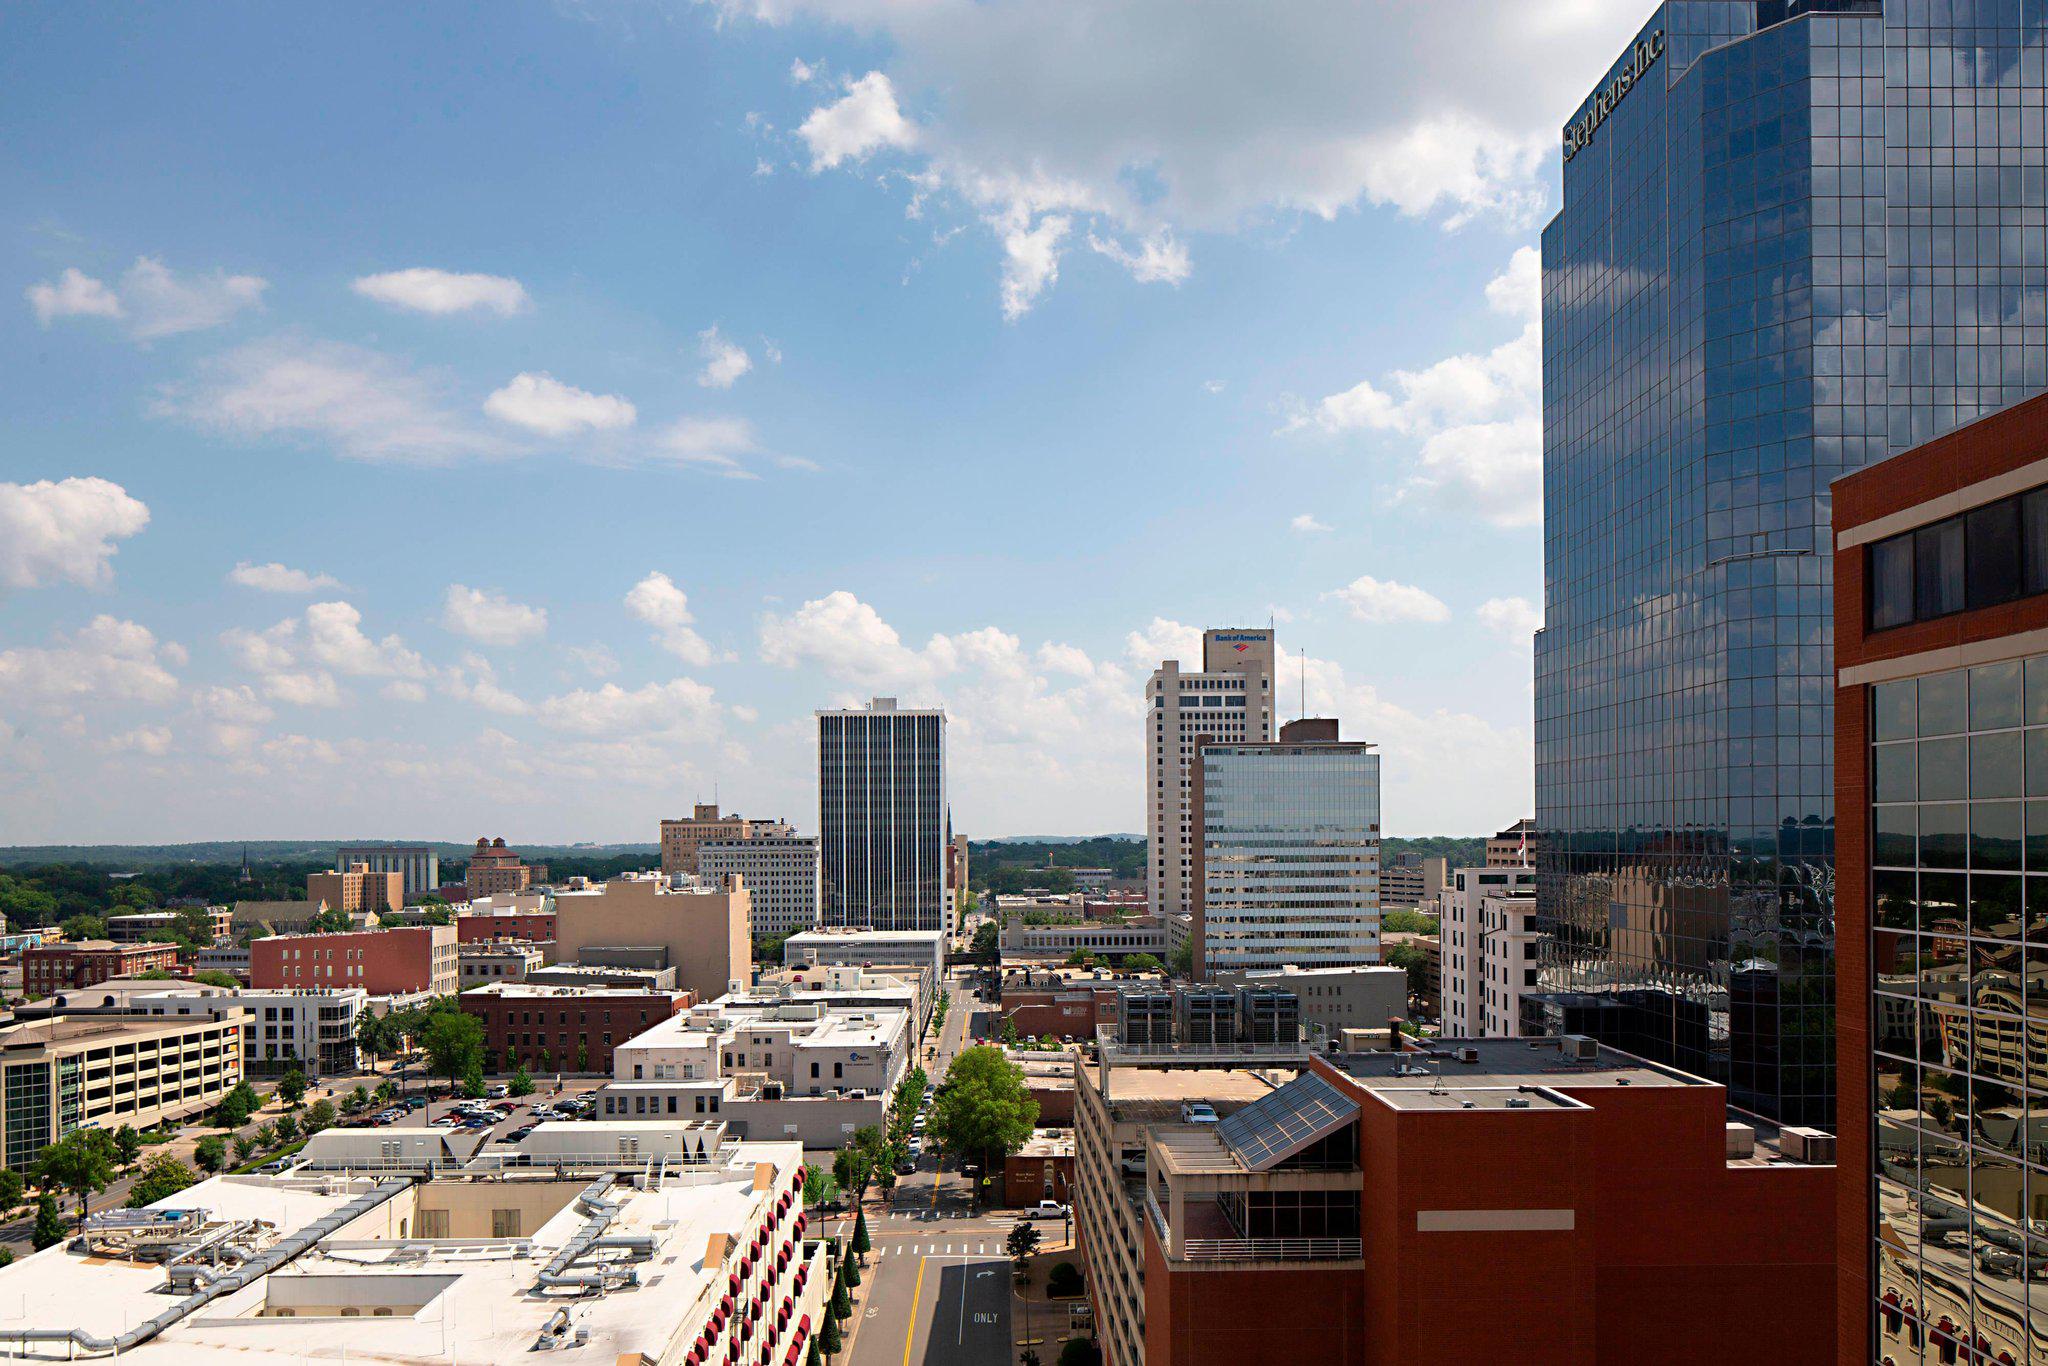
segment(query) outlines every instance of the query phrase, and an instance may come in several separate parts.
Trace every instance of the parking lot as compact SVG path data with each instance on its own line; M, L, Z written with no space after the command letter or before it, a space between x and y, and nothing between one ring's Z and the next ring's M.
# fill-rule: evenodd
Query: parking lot
M488 1134L487 1141L495 1143L517 1142L535 1123L588 1117L595 1103L593 1094L604 1082L600 1078L565 1080L558 1091L550 1084L525 1097L506 1097L473 1101L462 1098L438 1099L422 1104L424 1094L416 1091L393 1102L391 1106L367 1112L365 1119L374 1127L422 1128L435 1127L466 1135ZM395 1110L400 1112L389 1119L380 1118Z

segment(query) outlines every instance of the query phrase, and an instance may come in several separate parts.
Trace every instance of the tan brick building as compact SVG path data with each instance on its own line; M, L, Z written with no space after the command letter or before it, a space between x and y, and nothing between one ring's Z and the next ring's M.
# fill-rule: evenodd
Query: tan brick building
M735 813L721 814L717 804L697 803L690 818L663 819L660 824L661 868L666 875L699 873L698 851L705 844L718 843L722 844L776 836L786 837L794 834L794 827L782 820L753 820Z
M404 878L400 872L372 872L364 863L355 863L342 870L312 873L307 876L307 902L323 902L330 908L352 916L363 914L378 915L401 910L404 905Z

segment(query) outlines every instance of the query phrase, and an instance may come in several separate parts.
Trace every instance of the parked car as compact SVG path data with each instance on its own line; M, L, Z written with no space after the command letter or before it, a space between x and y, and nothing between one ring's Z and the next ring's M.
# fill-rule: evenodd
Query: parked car
M1212 1105L1206 1102L1195 1101L1186 1103L1182 1106L1182 1122L1193 1124L1217 1124L1221 1120Z
M530 1123L520 1126L504 1137L502 1141L509 1143L520 1143L533 1132L536 1126Z
M1028 1219L1046 1219L1065 1220L1069 1214L1068 1207L1056 1201L1042 1200L1035 1205L1024 1210L1021 1217Z
M916 1163L906 1156L897 1162L894 1169L898 1176L913 1174L916 1170Z
M486 1088L486 1096L491 1099L498 1099L510 1097L509 1085L505 1083L493 1083Z

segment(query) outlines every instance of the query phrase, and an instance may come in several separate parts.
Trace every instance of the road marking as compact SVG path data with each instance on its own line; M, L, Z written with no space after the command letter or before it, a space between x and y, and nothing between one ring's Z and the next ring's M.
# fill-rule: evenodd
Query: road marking
M907 1327L902 1361L904 1366L909 1366L917 1322L918 1307L924 1275L925 1263L921 1258Z

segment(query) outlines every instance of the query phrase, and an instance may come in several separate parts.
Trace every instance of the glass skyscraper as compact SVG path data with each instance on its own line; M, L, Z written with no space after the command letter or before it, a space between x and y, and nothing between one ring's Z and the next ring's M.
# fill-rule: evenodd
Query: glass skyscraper
M1833 1122L1833 849L1830 480L2048 385L2043 94L2048 0L1667 0L1564 128L1563 209L1543 234L1546 622L1535 658L1539 921L1546 937L1538 990L1525 997L1525 1026L1593 1035L1727 1083L1735 1103L1790 1122Z
M946 854L951 835L945 764L945 713L938 709L898 709L894 698L875 698L867 708L818 711L820 821L819 864L821 924L892 930L946 930Z

